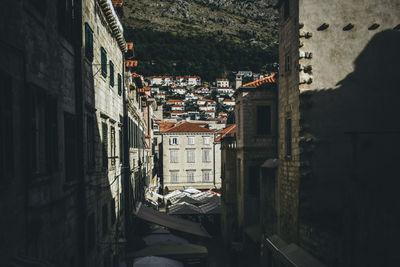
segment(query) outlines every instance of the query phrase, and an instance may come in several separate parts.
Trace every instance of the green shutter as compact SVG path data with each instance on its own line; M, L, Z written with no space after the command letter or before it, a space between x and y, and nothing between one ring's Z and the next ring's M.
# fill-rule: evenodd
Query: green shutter
M122 78L120 74L118 74L118 95L122 96L120 95L122 95Z
M110 84L113 88L114 86L114 65L112 61L111 60L109 61L110 67Z
M107 53L103 47L101 47L101 70L103 77L107 77Z
M102 122L102 143L103 165L103 169L108 169L108 127L106 123L104 122Z

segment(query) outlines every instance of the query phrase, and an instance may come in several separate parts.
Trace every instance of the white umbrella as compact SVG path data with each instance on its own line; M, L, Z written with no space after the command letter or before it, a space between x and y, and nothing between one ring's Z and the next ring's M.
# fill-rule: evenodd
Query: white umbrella
M201 191L196 189L192 187L190 187L182 191L185 192L186 192L190 194L194 194L201 193Z
M146 256L148 257L144 257L136 258L134 261L133 267L184 267L184 265L180 262L170 259L162 257L150 256Z

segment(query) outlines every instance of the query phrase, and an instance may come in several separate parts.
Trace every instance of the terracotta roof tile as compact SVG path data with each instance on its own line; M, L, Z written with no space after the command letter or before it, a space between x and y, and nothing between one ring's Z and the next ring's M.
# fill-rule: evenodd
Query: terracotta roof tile
M266 84L271 83L276 83L276 77L275 79L276 73L274 73L269 76L266 77L249 83L242 85L242 87L260 87Z
M231 135L229 136L234 136L236 133L236 124L233 124L217 132L220 136L217 137L216 140L218 142L222 139L226 137L229 133Z
M138 65L138 61L136 60L126 60L125 63L127 68L132 67L137 67Z
M193 132L201 132L211 133L215 132L209 129L198 125L199 124L187 122L183 122L183 123L176 125L173 127L164 132L167 133L174 133Z

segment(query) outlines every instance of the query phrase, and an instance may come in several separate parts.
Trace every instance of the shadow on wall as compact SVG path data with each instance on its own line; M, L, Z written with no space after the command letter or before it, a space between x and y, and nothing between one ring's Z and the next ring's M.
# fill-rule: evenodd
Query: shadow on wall
M400 209L400 202L397 198L400 182L397 166L400 161L400 121L399 117L400 81L399 69L400 63L400 31L386 30L375 35L356 59L354 72L338 83L339 88L305 92L301 94L301 121L304 126L300 136L308 137L308 141L301 144L302 150L301 161L305 163L301 168L300 203L299 219L301 223L330 232L337 240L330 245L313 248L324 258L338 266L397 266L400 261L399 254L395 250L399 236L399 220L396 215ZM306 247L310 244L309 240L300 234L300 240ZM339 251L333 255L333 249L332 245Z

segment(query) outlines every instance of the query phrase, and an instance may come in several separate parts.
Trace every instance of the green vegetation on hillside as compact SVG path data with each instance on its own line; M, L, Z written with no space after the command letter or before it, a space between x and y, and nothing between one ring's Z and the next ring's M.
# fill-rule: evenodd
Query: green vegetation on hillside
M272 64L278 61L277 45L264 48L248 43L237 43L226 38L217 38L216 34L209 34L185 36L177 35L167 32L160 32L149 29L139 29L125 28L125 33L126 41L133 41L136 56L139 61L138 72L146 76L153 75L200 75L204 81L213 81L215 78L229 75L232 71L245 70L250 70L254 72L274 71Z

